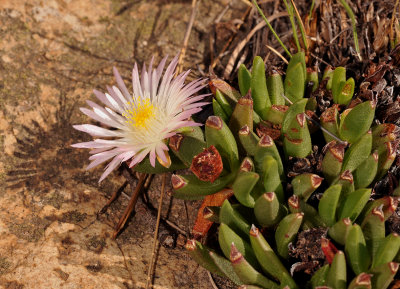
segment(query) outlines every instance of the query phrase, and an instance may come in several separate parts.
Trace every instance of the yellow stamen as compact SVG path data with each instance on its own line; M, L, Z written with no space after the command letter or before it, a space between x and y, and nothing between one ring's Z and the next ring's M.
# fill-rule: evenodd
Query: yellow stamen
M128 120L125 121L133 126L133 127L138 128L147 128L148 122L148 121L155 113L155 108L149 99L142 100L139 96L137 103L138 104L135 104L131 102L128 103L131 109L127 109L126 108L125 113L121 114Z

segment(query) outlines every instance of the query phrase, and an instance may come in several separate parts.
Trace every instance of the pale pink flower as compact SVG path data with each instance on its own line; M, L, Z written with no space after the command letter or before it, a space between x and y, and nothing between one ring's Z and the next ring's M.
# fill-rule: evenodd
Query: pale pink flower
M78 148L90 148L92 156L88 159L92 161L86 169L92 168L111 159L99 181L100 182L123 162L128 161L130 167L141 162L149 154L151 166L155 167L156 157L160 163L167 167L170 162L166 140L176 134L176 130L183 127L201 125L189 119L192 115L200 111L205 102L200 102L206 95L193 96L205 86L204 82L200 79L184 84L186 78L190 70L176 76L177 56L172 60L163 76L163 72L167 57L165 57L156 69L152 69L152 60L147 70L144 65L140 78L137 63L132 70L133 95L130 94L116 68L112 69L118 86L107 87L108 92L104 93L94 90L94 94L104 105L99 105L91 101L86 101L92 109L80 108L82 112L93 119L113 129L112 130L91 124L74 125L75 129L88 133L94 137L93 141L74 144L72 146Z

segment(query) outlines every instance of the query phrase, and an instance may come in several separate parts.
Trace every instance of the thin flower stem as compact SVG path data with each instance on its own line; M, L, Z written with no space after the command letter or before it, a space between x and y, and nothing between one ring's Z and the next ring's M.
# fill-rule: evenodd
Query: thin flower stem
M194 22L196 16L198 4L197 0L192 0L192 10L189 22L184 37L184 39L181 51L179 56L177 74L180 74L183 70L183 62L186 52L190 35L191 33Z
M312 1L309 14L309 18L311 19L315 4L315 0L312 0Z
M352 10L346 1L347 0L339 0L345 9L349 17L350 17L353 31L353 35L355 47L359 60L362 61L362 57L361 56L359 47L357 31L356 26L356 21L355 16Z
M308 51L308 42L307 42L305 30L304 25L301 18L297 8L294 2L294 0L291 0L292 7L294 8L296 18L299 25L300 30L302 38L304 45L305 50Z
M262 10L257 3L256 0L252 0L254 5L255 5L258 11L262 17L273 34L279 43L285 51L289 56L290 57L292 57L292 55L287 48L283 43L273 28L268 20L264 14Z
M158 242L158 234L161 216L162 205L163 203L163 198L165 190L166 180L166 173L164 173L162 177L162 184L158 210L156 225L155 231L154 233L153 246L151 258L148 271L146 285L146 289L152 288L151 287L151 282L152 278L151 278L155 260L156 250Z
M298 52L302 51L301 50L301 47L299 41L297 33L297 27L294 18L293 6L291 5L289 6L286 0L284 0L284 3L287 11L289 15L289 17L292 27L293 35L294 39Z

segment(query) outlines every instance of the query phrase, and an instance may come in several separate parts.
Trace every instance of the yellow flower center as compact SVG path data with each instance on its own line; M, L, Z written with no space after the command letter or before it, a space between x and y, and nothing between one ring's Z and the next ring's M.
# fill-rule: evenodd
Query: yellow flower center
M125 121L133 126L133 127L138 128L147 128L148 122L149 119L154 116L155 112L155 108L149 99L141 100L143 99L139 98L136 104L129 102L130 109L126 109L124 114L123 112L123 116L128 120Z

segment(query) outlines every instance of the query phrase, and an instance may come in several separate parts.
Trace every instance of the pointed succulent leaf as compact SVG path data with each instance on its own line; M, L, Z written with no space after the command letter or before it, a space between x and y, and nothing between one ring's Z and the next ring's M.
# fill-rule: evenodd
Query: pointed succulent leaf
M388 142L384 144L378 149L379 158L378 156L378 167L377 174L375 179L376 181L382 178L386 174L393 163L397 155L396 150L396 145L392 142Z
M240 142L243 147L248 155L250 156L254 156L256 152L257 148L257 145L260 139L259 138L254 132L250 130L249 126L245 125L240 129L238 133Z
M319 84L318 79L318 72L316 68L307 68L306 82L308 83L311 82L313 83L312 89L312 93L313 92L317 89Z
M344 157L344 153L346 145L335 141L331 141L331 142L327 144L325 148L326 152L321 165L322 171L326 179L330 183L337 178L342 170L342 166Z
M294 102L304 97L305 84L306 78L306 72L305 59L304 52L299 52L292 56L286 71L286 76L284 82L284 89L286 97L292 102Z
M319 214L324 222L325 222L327 226L331 226L335 224L336 220L336 211L339 200L340 195L342 186L340 184L336 184L336 185L331 186L326 190L325 191L320 201L318 206L318 210Z
M371 189L363 188L364 189L359 189L349 194L345 200L344 201L341 208L339 210L339 219L349 218L353 221L355 221L358 216L362 211L364 207L367 203L371 194Z
M343 161L342 172L348 169L351 173L358 167L367 159L371 152L372 144L372 134L370 130L358 140L349 147L345 153Z
M206 206L207 207L211 208L212 212L211 213L214 217L218 217L219 213L219 207L223 204L224 200L229 198L233 195L233 191L230 189L224 189L212 195L208 195L204 198L202 203L198 211L195 223L192 230L192 234L194 238L198 240L204 237L207 233L211 227L213 223L213 221L206 219L206 213L211 219L210 210L206 210ZM214 206L218 206L218 210L212 209L216 207ZM219 222L219 218L217 221Z
M332 67L328 65L324 71L322 80L326 80L327 79L326 89L329 90L333 89L332 88L332 80L334 71Z
M334 257L327 276L326 285L329 287L337 289L346 289L347 282L346 261L344 253L342 251L338 251Z
M385 237L385 225L384 214L381 207L377 207L379 208L375 208L368 214L366 216L361 224L361 227L366 241L367 247L369 251L371 256L374 257L380 245Z
M378 166L378 155L377 151L375 151L360 165L357 168L354 173L354 180L355 188L363 188L367 187L371 184L375 177L377 172Z
M185 248L188 252L191 257L200 265L204 268L212 273L216 274L223 277L227 277L226 276L218 267L210 256L210 251L213 251L207 247L199 242L195 240L188 240L185 246Z
M228 118L228 119L231 117L233 110L231 105L222 93L217 89L215 93L215 99L218 103Z
M236 198L241 204L247 207L253 208L255 203L255 201L253 195L251 194L254 187L258 181L259 180L259 176L257 173L253 172L249 172L243 171L244 172L239 172L232 186L233 191Z
M284 150L287 157L294 157L303 158L310 154L312 149L310 133L308 127L305 113L301 113L296 115L289 124L288 130L284 134Z
M226 82L216 77L211 77L209 84L210 89L213 94L216 95L216 94L217 89L222 93L231 106L232 107L233 107L241 96L239 92L232 87Z
M228 160L231 171L236 170L239 165L239 158L237 145L234 137L228 126L226 124L220 117L214 116L210 116L207 120L205 126L205 131L207 146L208 147L212 145L215 146L218 151L221 155L223 159Z
M339 210L342 206L343 201L347 198L347 196L353 192L354 192L354 181L352 173L347 170L340 174L339 178L335 179L332 183L332 185L337 184L341 184L342 186L341 194L339 202Z
M250 88L251 80L251 74L244 64L242 64L239 66L238 73L238 79L239 89L242 96L246 95L248 92Z
M254 104L254 111L258 114L264 119L265 109L271 106L271 102L270 101L266 83L265 69L265 65L262 58L258 56L256 56L253 61L253 66L251 76L251 82L250 89Z
M289 131L292 120L295 119L298 114L306 112L305 111L305 107L307 103L307 99L302 99L295 102L291 105L290 104L289 108L286 113L282 125L282 133L286 133Z
M252 247L259 262L264 272L276 279L280 281L281 287L288 286L294 289L298 288L295 282L278 257L265 239L257 228L253 224L250 233L250 239Z
M353 97L355 85L355 82L353 78L349 78L346 82L342 82L339 87L337 99L337 103L343 105L348 105Z
M190 136L190 137L198 139L204 141L204 133L202 129L198 126L193 126L195 127L184 127L177 129L177 133L182 134L186 136Z
M298 63L294 66L293 66L291 70L286 72L286 76L284 82L284 86L285 96L292 102L294 102L303 98L304 96L304 91L305 75L303 71L302 63Z
M304 214L302 213L297 213L295 214L291 214L287 215L284 219L282 219L277 228L275 233L275 237L278 254L285 259L289 258L288 257L288 244L294 240L302 223Z
M358 275L350 282L350 283L347 289L370 289L372 288L371 277L373 275L366 273L362 273Z
M292 213L301 213L300 200L300 198L296 195L292 195L288 200L288 204L289 212Z
M399 253L400 245L400 237L399 235L395 233L391 233L381 242L373 258L373 260L371 268L375 268L387 263L393 261L398 253Z
M383 264L371 270L372 278L371 277L372 288L383 289L384 289L388 288L399 268L399 264L394 262L388 262L390 263Z
M221 223L219 227L218 238L219 244L222 251L227 258L230 258L230 253L232 241L236 245L237 249L245 256L247 261L251 263L253 266L257 267L259 266L253 250L249 242L245 240L226 224Z
M274 124L278 125L282 124L286 113L289 107L285 105L271 105L273 106L267 108L266 111L265 116L265 120Z
M171 178L172 185L175 192L174 197L182 199L192 200L201 198L201 197L215 193L221 190L233 181L235 177L236 173L229 173L229 174L222 176L217 179L212 183L199 180L195 175L187 175L183 176L174 174Z
M349 218L345 218L345 219L340 220L330 227L328 233L329 235L333 240L341 245L345 245L346 240L349 232L352 227L352 223L350 219Z
M229 118L228 116L222 108L221 106L216 99L213 99L212 102L213 111L214 115L220 117L224 122L228 122Z
M253 101L251 97L250 93L239 99L231 116L229 124L229 127L234 135L236 136L238 131L244 126L247 125L252 132L253 128Z
M360 218L362 221L365 217L367 215L375 208L381 207L384 214L385 220L385 221L389 219L390 216L396 211L397 207L397 203L393 197L389 196L385 196L385 197L378 199L368 203L367 204L364 209L361 215L360 214Z
M312 288L316 288L322 286L323 286L327 283L326 282L330 267L328 263L317 270L311 278L310 282Z
M284 105L285 103L285 99L283 98L284 90L283 83L281 75L278 72L274 71L273 72L267 79L267 87L272 105Z
M263 158L263 161L259 168L260 168L262 185L264 185L264 192L275 192L278 199L281 203L284 201L284 196L283 189L281 181L279 174L278 164L274 157L268 155Z
M237 275L234 270L232 266L231 262L224 257L212 251L209 252L210 257L214 262L215 264L224 275L228 277L231 281L237 285L239 285L243 284L243 283Z
M376 104L372 101L367 101L362 103L361 103L350 109L345 110L342 114L341 117L339 129L339 134L342 139L350 143L354 143L369 130L374 117Z
M220 223L223 223L227 225L239 235L246 239L248 238L248 233L250 230L251 226L243 216L233 208L228 200L225 200L220 210L220 214L219 215L220 219Z
M321 126L326 130L330 132L333 135L338 137L339 135L339 119L338 106L336 105L332 105L334 106L328 108L321 114L320 119ZM324 138L327 143L332 141L335 140L332 136L324 131L323 132Z
M360 226L355 223L348 234L345 245L345 250L346 256L350 265L352 269L355 274L360 274L366 272L371 262L370 255L367 249L365 240Z
M325 256L325 260L331 265L336 254L339 251L335 246L329 239L322 237L321 240L321 249L323 252Z
M279 285L276 283L265 277L260 273L254 269L254 268L244 257L240 251L236 247L233 241L231 245L230 256L230 260L234 269L235 273L236 273L243 283L260 286L264 288L278 289Z
M313 206L309 204L305 201L301 199L300 200L300 208L302 213L303 211L304 215L304 221L302 225L307 224L309 228L318 227L326 227L326 225L318 213L318 212Z
M339 101L340 88L342 84L346 82L346 69L343 67L336 67L333 73L332 78L332 91L333 101L338 104L340 104Z
M219 215L220 211L220 207L218 206L205 206L203 210L203 218L213 223L220 223L220 219Z
M181 134L177 134L169 138L169 146L174 154L185 164L189 167L192 162L192 159L197 155L201 153L206 147L205 141L189 135Z
M372 127L372 134L373 138L372 149L374 150L376 149L385 143L394 141L396 138L395 129L396 131L396 125L395 125L391 123L381 123L383 124L376 125Z
M272 138L268 135L265 135L258 141L254 156L256 166L256 170L261 173L263 170L264 159L268 156L272 156L275 160L277 162L278 168L279 177L284 178L284 170L282 160L280 156L279 152Z
M278 200L275 193L270 192L264 194L257 199L255 203L254 209L254 213L259 224L264 227L269 227L274 225L278 223L287 213L287 209L284 208Z
M300 197L305 201L309 198L314 191L321 185L323 178L315 174L308 173L304 173L297 176L293 179L291 183L293 187L293 190L294 194Z

